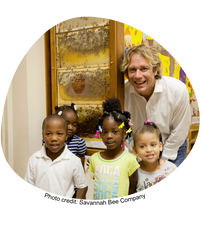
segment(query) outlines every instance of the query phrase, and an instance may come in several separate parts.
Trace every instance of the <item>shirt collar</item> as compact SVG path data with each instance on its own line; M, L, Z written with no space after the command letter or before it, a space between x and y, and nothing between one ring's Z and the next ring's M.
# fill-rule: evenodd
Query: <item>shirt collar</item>
M154 93L158 92L162 92L163 90L162 80L161 79L157 79L159 80L156 80L155 84ZM130 83L130 93L135 93L137 96L141 96L135 89Z
M70 158L70 151L69 151L67 146L65 143L65 147L64 150L60 156L57 158L60 160L64 159L65 160L71 159ZM46 153L46 149L45 144L41 147L41 150L37 152L36 157L40 158L49 159L49 158Z

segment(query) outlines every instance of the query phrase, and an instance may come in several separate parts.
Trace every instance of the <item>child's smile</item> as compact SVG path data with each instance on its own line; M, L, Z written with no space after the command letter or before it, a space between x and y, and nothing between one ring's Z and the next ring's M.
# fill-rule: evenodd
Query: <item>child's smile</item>
M121 144L122 142L125 138L124 134L124 130L121 128L119 128L120 124L121 123L116 122L113 117L108 117L104 119L102 126L102 132L101 136L104 143L107 147L107 149L111 150L113 149L120 148L121 150Z
M162 143L160 142L159 141L158 137L153 133L146 132L138 135L137 140L135 146L135 150L136 152L143 161L146 162L150 163L157 162L159 157L160 151L162 151Z

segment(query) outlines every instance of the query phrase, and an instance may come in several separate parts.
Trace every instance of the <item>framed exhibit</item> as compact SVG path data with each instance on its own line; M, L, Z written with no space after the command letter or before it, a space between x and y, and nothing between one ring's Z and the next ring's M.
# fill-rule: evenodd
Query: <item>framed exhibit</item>
M80 17L67 20L58 24L45 33L45 51L46 75L47 115L55 112L55 106L76 104L79 117L79 125L77 135L87 140L95 140L95 125L97 120L102 114L102 102L106 99L113 96L118 97L121 101L122 107L124 107L124 77L119 68L120 59L124 56L124 24L122 23L107 19L91 17Z

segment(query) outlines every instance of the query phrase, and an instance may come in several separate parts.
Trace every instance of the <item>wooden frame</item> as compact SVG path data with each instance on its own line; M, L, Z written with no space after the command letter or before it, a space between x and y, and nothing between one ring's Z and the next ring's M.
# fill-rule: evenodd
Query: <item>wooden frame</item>
M187 157L188 155L192 149L194 145L198 135L199 129L199 125L191 125L188 133L188 136L187 141L188 139L187 146Z
M51 106L52 112L50 113L54 113L55 111L54 107L57 105L57 87L56 70L56 56L55 39L55 27L54 27L50 29L50 35L51 57L51 86L52 102Z
M50 46L50 30L44 34L44 43L45 65L45 74L46 92L46 114L47 116L51 114L52 111L51 106L53 105L49 103L52 103L51 85L51 63Z
M110 20L110 90L109 97L115 96L119 98L121 102L123 109L124 107L124 75L120 71L119 66L121 58L124 56L124 24L116 21ZM45 65L46 73L45 71L46 77L46 103L47 115L54 113L55 111L54 107L57 105L57 90L56 67L56 59L55 36L55 26L48 31L44 34L45 52Z
M116 18L109 17L110 33L110 37L109 41L110 47L109 61L110 65L110 86L109 97L115 96L119 98L121 102L122 108L124 111L124 76L119 67L120 59L124 57L124 21ZM57 98L57 92L56 59L56 37L55 23L49 25L48 30L44 30L49 34L49 44L48 41L48 34L47 34L45 39L46 51L45 55L46 57L46 62L49 61L49 63L46 63L46 78L47 90L46 88L47 94L47 115L55 113L55 106L58 105ZM96 152L102 149L88 148L86 155L91 155ZM47 52L49 52L49 57Z
M124 57L124 24L122 23L110 20L110 65L111 63L110 72L110 97L114 96L119 98L121 102L122 106L123 109L124 107L124 74L120 71L120 67L119 67L121 59Z

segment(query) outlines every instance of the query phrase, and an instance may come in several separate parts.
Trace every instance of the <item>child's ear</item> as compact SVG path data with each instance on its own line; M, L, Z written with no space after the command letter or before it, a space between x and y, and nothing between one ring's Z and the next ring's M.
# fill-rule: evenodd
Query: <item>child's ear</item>
M133 152L136 156L137 154L137 153L134 146L132 148L133 150Z
M163 145L161 141L159 144L160 151L163 151Z
M124 130L123 135L123 142L124 142L128 134L127 135L126 130Z

